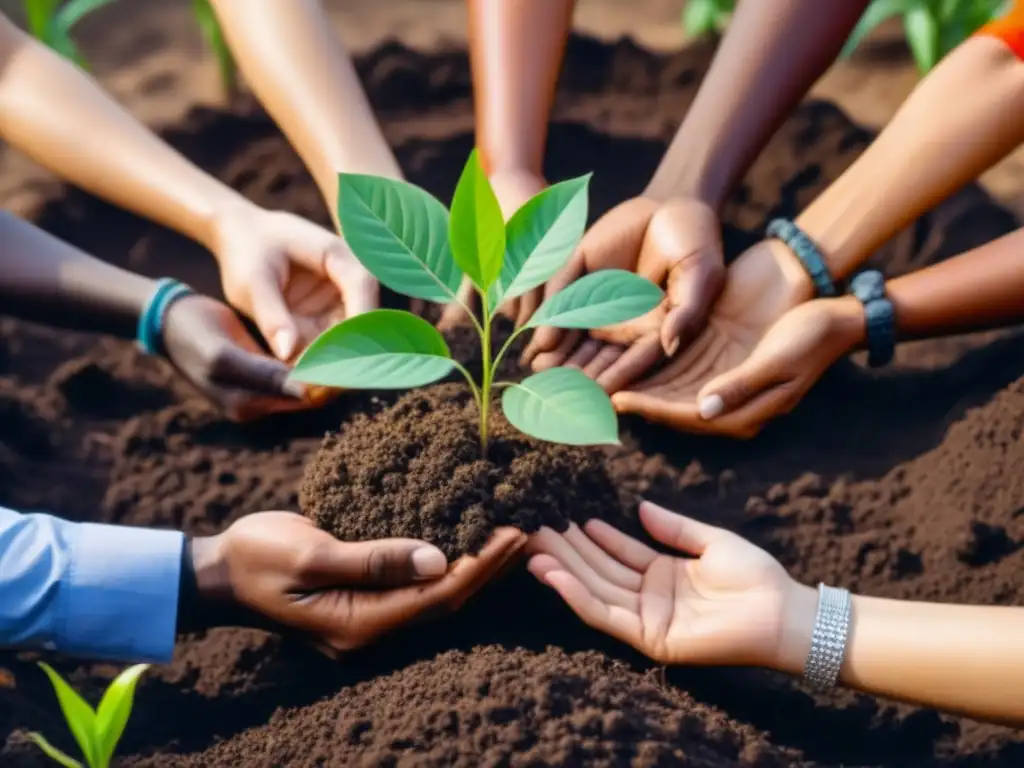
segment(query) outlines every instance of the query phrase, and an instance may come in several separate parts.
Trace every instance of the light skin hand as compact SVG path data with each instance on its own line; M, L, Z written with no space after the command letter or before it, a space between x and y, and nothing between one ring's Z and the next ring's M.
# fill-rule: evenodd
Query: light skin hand
M449 565L440 550L420 540L396 539L362 542L342 542L318 528L307 518L288 512L265 512L242 518L220 535L192 540L191 545L201 599L215 612L218 604L239 608L305 635L319 647L330 654L358 649L403 626L456 610L521 553L526 541L525 533L509 528L499 528L478 556L466 556Z
M793 581L778 562L767 553L734 534L645 502L640 507L640 519L647 532L659 543L681 552L682 556L664 555L597 519L560 535L547 528L531 537L529 569L537 578L554 589L584 622L628 644L661 664L746 665L781 667L806 658L817 600L813 592Z

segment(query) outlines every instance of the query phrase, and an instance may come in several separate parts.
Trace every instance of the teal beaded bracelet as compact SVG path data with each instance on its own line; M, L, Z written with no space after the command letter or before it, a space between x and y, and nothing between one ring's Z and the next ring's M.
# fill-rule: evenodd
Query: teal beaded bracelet
M815 287L817 297L835 297L838 293L834 282L822 255L813 241L790 220L779 218L771 221L766 230L767 237L780 240L790 248L800 261L810 276Z
M168 278L163 278L157 281L157 286L139 318L137 329L137 343L144 352L153 355L159 355L162 350L162 338L164 321L167 313L172 304L178 300L194 293L190 287L178 281Z

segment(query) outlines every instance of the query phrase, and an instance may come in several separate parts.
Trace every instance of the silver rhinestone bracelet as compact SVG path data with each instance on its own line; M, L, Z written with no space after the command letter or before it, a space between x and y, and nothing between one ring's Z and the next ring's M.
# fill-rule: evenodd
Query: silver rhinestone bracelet
M848 590L818 584L818 604L810 648L804 670L804 679L811 688L821 692L829 690L836 684L845 655L852 611L852 599Z

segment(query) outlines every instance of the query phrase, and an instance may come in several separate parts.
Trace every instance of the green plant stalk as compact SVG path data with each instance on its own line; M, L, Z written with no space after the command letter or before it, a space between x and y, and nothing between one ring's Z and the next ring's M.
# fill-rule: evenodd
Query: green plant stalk
M492 320L487 291L480 291L483 323L482 350L482 380L480 410L480 427L481 449L484 455L487 451L491 385L494 373L491 358L491 342Z

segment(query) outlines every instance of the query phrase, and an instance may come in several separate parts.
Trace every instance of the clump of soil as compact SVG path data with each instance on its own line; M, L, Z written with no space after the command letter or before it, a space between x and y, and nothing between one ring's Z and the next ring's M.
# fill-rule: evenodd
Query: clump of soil
M486 645L469 652L453 651L354 687L304 709L278 712L269 723L176 766L283 766L313 768L432 765L460 768L483 766L685 766L711 768L740 765L767 768L794 765L799 753L771 745L766 736L751 727L733 722L720 711L701 704L682 691L659 684L652 674L643 675L597 652L566 653L554 648L543 654ZM139 766L167 765L156 758Z
M442 549L449 558L479 551L496 526L512 525L530 534L545 525L562 532L572 520L583 521L596 517L616 522L622 515L617 494L598 451L534 440L515 429L494 405L486 454L480 448L478 409L467 387L459 384L444 384L407 393L391 407L373 415L359 415L337 433L329 434L306 471L300 493L301 508L317 525L345 541L405 537L427 540Z

